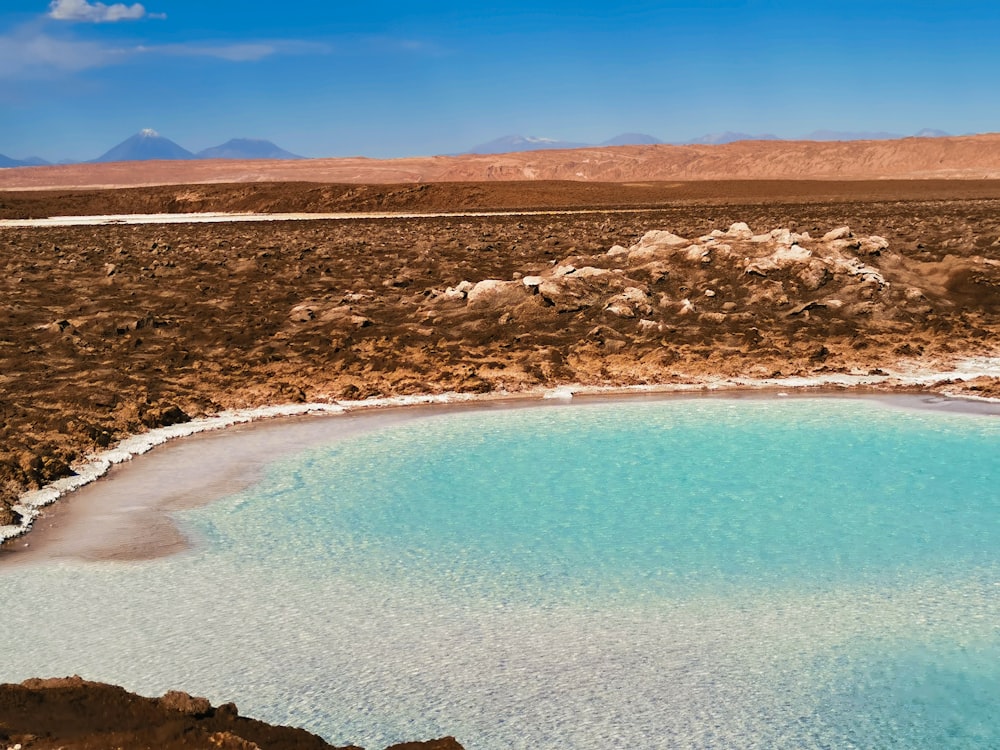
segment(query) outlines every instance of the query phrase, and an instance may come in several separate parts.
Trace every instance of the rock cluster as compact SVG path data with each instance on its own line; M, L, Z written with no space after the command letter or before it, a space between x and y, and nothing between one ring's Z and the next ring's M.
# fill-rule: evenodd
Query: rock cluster
M857 236L845 225L816 238L781 227L758 235L741 221L692 240L665 230L650 230L628 248L617 244L602 254L569 256L553 263L551 268L525 274L514 280L492 279L459 282L432 297L432 303L463 302L471 308L513 313L523 306L539 305L563 314L598 308L614 318L635 319L641 328L661 330L672 320L685 316L705 324L756 320L771 308L780 308L788 316L809 315L809 311L824 307L842 317L887 312L890 284L877 262L889 252L889 242L881 236ZM925 297L920 289L908 287L904 300L918 304Z

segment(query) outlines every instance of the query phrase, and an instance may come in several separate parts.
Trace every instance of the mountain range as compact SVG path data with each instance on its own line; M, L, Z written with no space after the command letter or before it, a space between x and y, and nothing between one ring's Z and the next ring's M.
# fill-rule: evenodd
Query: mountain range
M194 153L151 129L145 129L123 141L91 162L98 163L130 161L219 159L242 160L295 160L305 158L289 152L267 140L242 138L232 139L223 144ZM662 144L666 143L651 135L640 133L624 133L597 144L575 142L535 136L509 135L478 145L463 153L469 155L483 155L577 148ZM818 130L794 140L816 141L896 140L907 136L885 132L854 132ZM721 133L707 134L675 145L720 145L742 141L777 141L785 139L772 134L755 134L727 131ZM36 157L18 160L0 154L0 168L51 165L49 161ZM946 137L950 135L942 130L924 129L911 136L922 138Z
M714 180L767 180L1000 179L1000 133L943 138L911 137L895 140L831 141L742 141L719 145L643 145L482 155L409 157L380 160L364 157L288 160L192 159L151 161L130 169L119 163L74 165L0 170L0 191L18 189L66 189L91 185L187 185L197 183L255 182L290 182L384 184L445 182L572 180L578 182L676 182Z
M0 168L31 166L47 166L52 163L38 157L31 157L21 160L14 159L0 154Z
M651 135L636 133L625 133L598 144L574 142L534 136L511 135L502 137L474 147L463 153L480 155L558 149L568 149L583 148L594 146L654 145L665 142Z
M238 159L242 160L263 159L297 159L304 158L284 150L268 140L242 138L232 139L221 145L195 153L191 152L151 129L144 129L111 149L93 161L97 163L131 161L168 160L219 159Z
M473 147L464 154L495 154L554 149L570 149L600 146L651 145L668 143L651 135L639 133L625 133L600 143L583 143L533 136L510 135ZM730 131L708 134L683 142L675 142L670 145L719 145L741 141L768 141L789 140L822 141L889 140L905 138L903 134L884 132L816 130L799 138L785 138L772 134L753 134ZM923 129L912 137L946 137L951 135L943 130Z
M289 152L266 140L242 138L232 139L223 144L194 153L151 129L144 129L115 146L90 163L162 160L229 159L240 160L269 159L300 159L305 158ZM32 166L48 166L52 163L36 157L20 160L11 158L0 154L0 168Z

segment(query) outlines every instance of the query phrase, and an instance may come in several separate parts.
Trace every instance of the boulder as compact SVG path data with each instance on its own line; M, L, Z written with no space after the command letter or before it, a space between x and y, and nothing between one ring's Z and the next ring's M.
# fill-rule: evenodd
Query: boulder
M599 268L590 266L586 266L575 270L572 275L575 278L597 278L606 276L612 273L609 269Z
M887 284L886 280L882 274L875 268L866 265L856 258L839 259L835 262L834 271L857 277L862 281L876 285L881 289Z
M494 279L488 279L476 283L467 293L468 304L483 306L505 306L514 305L523 300L527 292L524 284L519 281L506 281Z
M165 709L197 717L209 715L212 711L212 705L208 699L200 697L194 697L186 693L178 691L169 691L157 700L158 705Z
M812 259L812 251L795 244L787 246L780 246L769 255L750 259L745 268L745 273L766 276L768 272L783 269L793 265L804 263Z
M852 231L849 226L842 226L826 233L822 238L822 242L831 242L837 240L842 240L851 238L853 235Z
M853 237L834 240L827 243L828 249L835 252L843 252L849 250L855 250L860 248L861 242L859 239Z
M576 268L573 264L567 263L556 265L551 274L556 277L566 276L575 273Z
M464 300L467 296L468 293L474 286L470 281L464 280L454 287L448 287L443 294L442 297L449 300Z
M575 312L600 303L603 290L596 289L593 284L589 284L586 280L568 276L544 279L537 287L538 292L545 304L555 307L557 312Z
M797 277L807 291L815 291L822 287L830 278L830 274L825 264L817 259L813 259L808 265L799 272Z
M637 287L626 287L621 293L611 298L605 306L605 310L620 317L629 318L637 317L637 312L647 316L654 311L648 295L644 290Z
M628 258L630 262L636 262L652 260L659 256L670 255L677 249L691 246L691 241L667 231L661 230L652 230L643 235L639 242L629 248Z
M712 249L703 245L697 244L693 244L686 248L684 252L685 258L690 261L704 263L710 262Z
M620 296L625 300L629 302L643 304L649 304L649 297L645 290L632 286L624 289Z
M889 247L889 242L885 238L875 235L861 239L858 249L861 254L872 256L878 256Z
M632 318L636 317L636 311L628 304L620 299L616 299L611 301L606 305L605 310L619 317L626 318Z
M792 232L786 228L778 228L771 231L771 240L777 244L788 246L792 245L794 241Z
M736 222L731 225L724 235L733 239L746 240L750 240L754 235L748 225L744 222Z
M661 246L668 247L676 247L690 244L690 240L665 230L650 230L644 234L639 243L641 247Z
M311 321L316 318L316 313L314 307L308 303L305 303L294 306L289 313L289 319L293 322L303 323Z

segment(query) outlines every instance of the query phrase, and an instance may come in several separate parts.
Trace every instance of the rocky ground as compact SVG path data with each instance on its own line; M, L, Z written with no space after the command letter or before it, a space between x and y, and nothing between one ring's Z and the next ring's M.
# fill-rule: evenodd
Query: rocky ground
M447 182L412 184L340 184L301 182L270 182L247 184L169 184L108 190L69 189L49 190L0 190L0 219L42 218L52 216L233 211L271 213L302 212L324 213L396 211L419 212L446 212L525 209L532 210L596 208L657 208L697 204L718 206L771 204L896 202L1000 199L1000 180L787 180L757 180L637 182L623 183L535 180L528 182Z
M319 737L301 729L272 726L240 715L232 702L214 708L208 700L177 692L170 692L159 698L148 698L129 693L122 688L73 678L29 680L19 685L0 685L0 748L23 750L93 750L154 748L158 750L200 749L207 750L327 750L334 748ZM436 740L395 745L387 750L463 750L458 742L449 737ZM340 750L361 750L350 746Z
M1000 198L967 197L853 200L849 194L817 201L731 201L724 184L716 197L625 213L241 224L0 229L0 525L18 520L11 506L18 493L68 473L74 460L132 433L227 408L309 400L349 399L428 392L490 392L574 383L597 385L667 384L721 376L758 377L878 372L903 366L929 367L961 357L996 354L1000 324ZM980 394L995 394L995 383L975 384ZM558 205L557 186L539 202ZM64 204L56 199L46 213L59 213ZM579 194L561 197L576 206Z

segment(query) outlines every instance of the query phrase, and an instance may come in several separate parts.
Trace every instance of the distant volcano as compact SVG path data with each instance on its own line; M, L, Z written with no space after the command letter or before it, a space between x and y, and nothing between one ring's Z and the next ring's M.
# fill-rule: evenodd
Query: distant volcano
M270 141L259 139L236 138L216 147L206 149L197 153L196 157L200 159L238 159L242 160L259 159L300 159L305 158L286 151Z
M188 160L196 158L194 154L151 129L144 129L111 149L94 161L99 163L108 162L162 160Z

